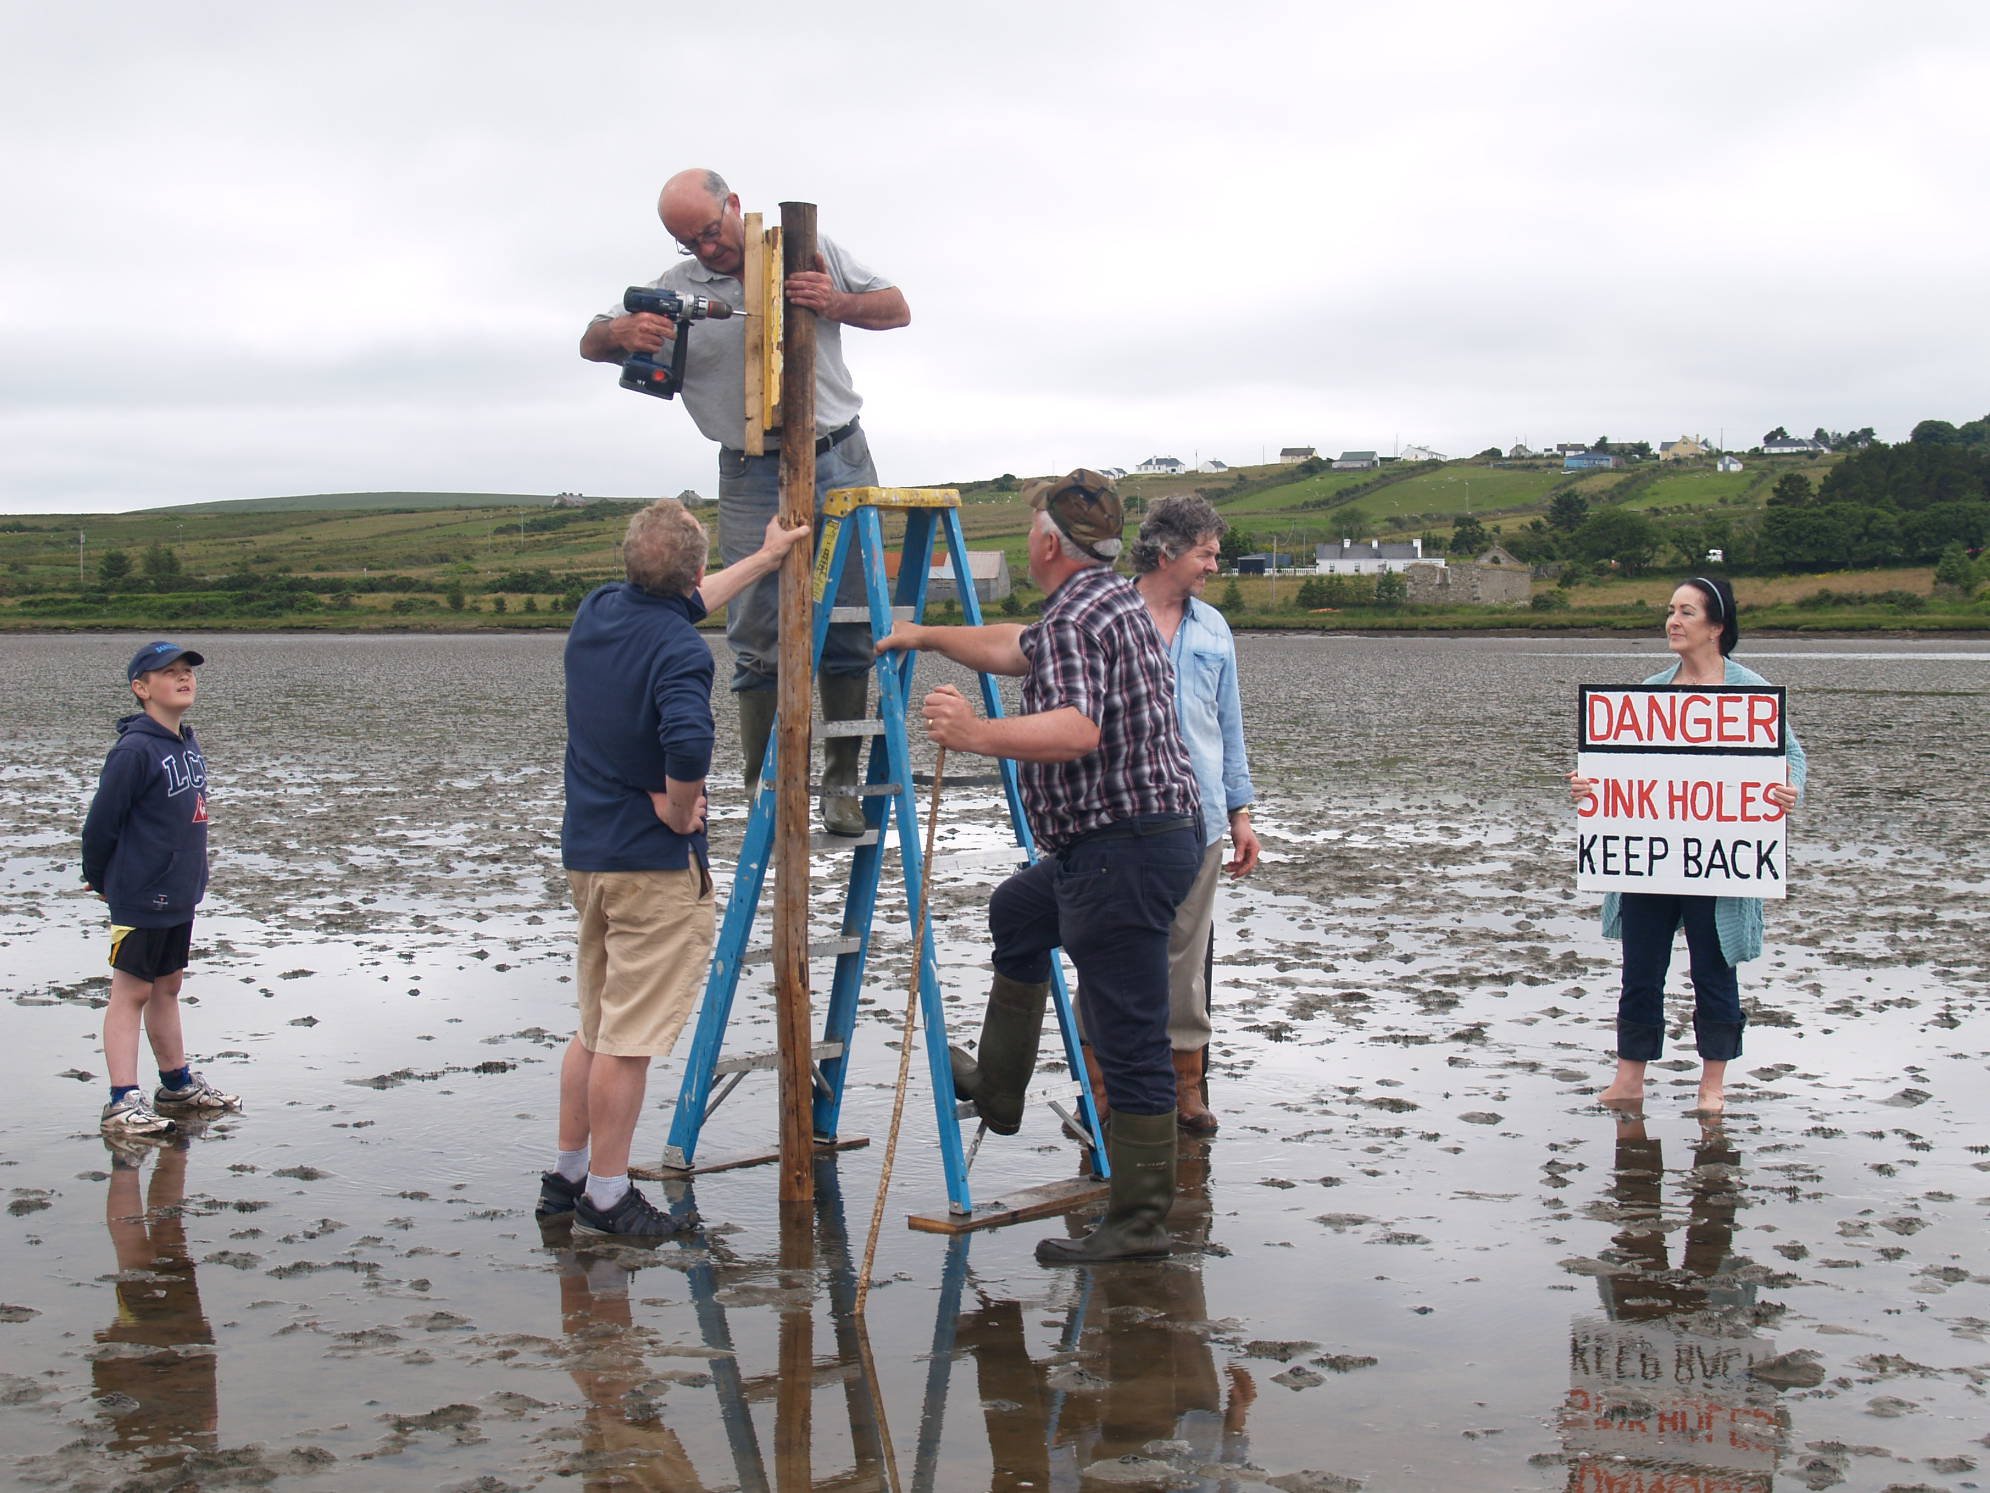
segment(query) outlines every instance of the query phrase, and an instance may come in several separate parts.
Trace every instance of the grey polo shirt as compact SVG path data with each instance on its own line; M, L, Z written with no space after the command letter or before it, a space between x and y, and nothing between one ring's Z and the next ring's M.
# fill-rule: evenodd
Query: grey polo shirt
M744 350L746 318L692 322L684 385L679 397L700 432L721 445L735 450L744 449ZM862 404L843 359L840 322L817 319L815 429L818 437L844 426L857 416ZM653 288L668 289L683 295L701 295L740 308L746 301L739 279L711 272L696 260L688 257L650 283ZM893 287L893 282L861 263L828 237L818 237L818 247L837 291L862 294ZM620 304L594 319L597 323L626 314ZM667 362L670 347L656 356Z

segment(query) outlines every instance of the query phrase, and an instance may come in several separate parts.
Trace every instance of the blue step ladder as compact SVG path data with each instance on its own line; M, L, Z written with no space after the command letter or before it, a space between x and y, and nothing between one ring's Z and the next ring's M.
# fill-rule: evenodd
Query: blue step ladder
M812 1051L812 1134L817 1147L835 1149L864 1143L839 1139L840 1113L888 839L896 834L906 901L903 915L918 949L920 1019L948 1197L945 1214L913 1214L911 1227L949 1234L1053 1214L1100 1196L1107 1171L1100 1121L1086 1082L1077 1024L1059 961L1053 960L1051 997L1076 1093L1074 1114L1051 1104L1070 1130L1086 1135L1090 1175L1010 1192L976 1207L968 1175L982 1132L964 1147L960 1119L974 1110L954 1099L944 1010L929 913L924 929L911 929L926 875L916 805L911 761L907 719L917 653L906 650L881 656L874 666L879 718L822 723L823 737L862 736L872 740L861 795L866 828L860 836L811 835L811 851L845 850L853 854L839 937L807 945L809 958L836 956L820 1038ZM937 541L943 540L965 623L983 621L967 555L956 490L865 487L833 490L826 497L813 576L813 659L819 668L830 623L866 623L875 638L887 634L897 617L923 621ZM776 1069L778 1053L721 1054L742 971L771 959L770 947L749 947L773 850L779 721L768 743L658 1176L681 1176L775 1159L766 1151L700 1164L697 1159L701 1134L713 1113L751 1072ZM998 758L999 777L948 779L953 786L1000 784L1023 863L1037 859L1012 761ZM902 513L906 522L895 594L888 587L882 512ZM852 556L862 565L866 605L829 606ZM982 709L990 718L1003 714L997 681L978 675Z

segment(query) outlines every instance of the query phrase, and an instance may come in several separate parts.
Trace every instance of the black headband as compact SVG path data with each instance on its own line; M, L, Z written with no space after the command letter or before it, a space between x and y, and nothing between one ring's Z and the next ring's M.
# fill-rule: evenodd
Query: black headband
M1692 582L1703 589L1712 597L1718 619L1724 621L1724 606L1719 592L1713 581L1703 577L1695 577Z

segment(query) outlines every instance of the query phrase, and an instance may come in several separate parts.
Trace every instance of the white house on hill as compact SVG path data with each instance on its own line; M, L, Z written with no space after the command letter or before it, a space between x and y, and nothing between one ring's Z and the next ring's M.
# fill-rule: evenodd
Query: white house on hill
M1398 459L1407 462L1447 461L1448 457L1427 447L1419 445L1412 445L1402 448Z
M1443 559L1427 559L1422 555L1420 539L1405 541L1341 541L1316 545L1315 571L1320 574L1377 574L1387 571L1405 571L1412 565L1420 564L1444 567Z
M1136 466L1135 472L1141 474L1177 474L1186 470L1185 464L1178 459L1171 456L1153 456Z
M1344 451L1331 465L1334 470L1365 470L1379 468L1379 457L1376 451Z

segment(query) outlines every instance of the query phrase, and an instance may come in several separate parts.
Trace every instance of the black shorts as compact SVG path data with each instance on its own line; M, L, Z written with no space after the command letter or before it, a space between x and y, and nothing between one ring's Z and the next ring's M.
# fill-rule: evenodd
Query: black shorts
M163 928L113 928L109 963L112 968L148 982L182 971L189 964L192 920L176 926Z

